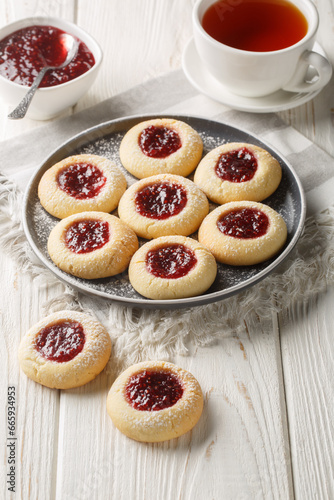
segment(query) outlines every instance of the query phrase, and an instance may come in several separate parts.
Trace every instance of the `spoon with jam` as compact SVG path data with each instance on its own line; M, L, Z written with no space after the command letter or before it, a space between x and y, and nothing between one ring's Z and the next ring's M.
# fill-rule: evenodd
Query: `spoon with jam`
M51 70L55 70L60 69L68 65L73 59L77 54L79 42L71 35L67 33L62 33L59 40L61 45L63 49L62 52L64 55L61 62L60 60L57 65L52 65L46 64L38 74L27 93L18 105L8 116L8 118L13 119L20 119L24 117L30 105L32 100L35 93L42 81L46 73Z

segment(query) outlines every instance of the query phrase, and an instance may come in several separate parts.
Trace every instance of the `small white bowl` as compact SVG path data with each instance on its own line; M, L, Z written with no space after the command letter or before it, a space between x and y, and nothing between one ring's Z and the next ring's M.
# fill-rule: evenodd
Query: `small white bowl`
M20 29L35 25L49 25L60 29L77 37L84 42L93 54L95 59L95 64L87 72L68 82L51 87L45 87L38 89L31 103L26 116L36 120L47 120L53 118L58 115L67 108L76 104L79 99L86 93L93 83L96 77L101 64L103 55L100 46L90 35L77 25L62 19L51 17L33 17L22 19L5 26L0 29L0 40L4 39L8 35ZM14 109L19 103L25 95L29 88L28 86L21 85L11 81L0 75L0 95L3 100Z

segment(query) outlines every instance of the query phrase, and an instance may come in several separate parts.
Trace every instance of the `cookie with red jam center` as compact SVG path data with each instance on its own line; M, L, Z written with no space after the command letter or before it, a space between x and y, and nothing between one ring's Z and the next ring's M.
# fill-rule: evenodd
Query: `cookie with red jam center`
M128 266L132 256L138 248L138 239L133 230L115 216L101 212L84 212L64 218L52 229L48 241L48 251L51 259L61 270L78 277L86 279L97 279L115 275L123 272Z
M204 192L210 200L218 204L222 204L234 201L240 201L244 200L255 201L262 201L271 195L278 187L280 183L282 175L281 167L278 161L267 151L255 145L244 143L227 143L216 148L208 153L200 162L195 172L194 181Z
M147 242L133 255L129 267L129 280L135 290L145 297L157 300L168 300L195 296L206 292L215 280L217 269L216 261L208 249L192 238L181 236L165 236Z
M83 154L69 157L55 164L44 173L39 183L38 194L40 201L45 210L55 217L62 219L74 214L86 211L99 211L108 213L113 211L116 207L127 186L126 180L124 175L115 163L106 158L96 155Z
M283 218L272 208L262 203L246 201L227 203L213 210L204 220L199 229L198 234L199 241L210 250L218 262L235 266L254 265L265 261L275 256L284 246L287 236L287 228Z
M21 368L26 375L34 381L51 388L66 389L77 387L85 384L94 379L105 368L111 353L111 344L110 337L103 325L90 316L80 312L64 310L50 315L40 321L31 328L22 339L19 348L19 360Z
M165 118L160 118L141 122L132 127L123 137L120 147L120 157L124 168L137 178L142 179L154 175L165 173L186 176L190 174L196 167L201 159L203 148L203 143L199 133L186 123L178 120Z
M203 191L190 180L181 176L166 174L159 174L141 180L135 183L125 192L120 201L118 209L119 217L133 229L139 237L150 239L173 234L188 236L196 231L202 221L209 211L209 202Z
M127 369L116 379L109 392L107 400L107 411L115 426L123 433L134 440L146 442L156 442L168 440L178 437L192 429L198 421L201 415L203 407L203 396L199 383L191 373L171 363L160 361L151 361L136 364Z

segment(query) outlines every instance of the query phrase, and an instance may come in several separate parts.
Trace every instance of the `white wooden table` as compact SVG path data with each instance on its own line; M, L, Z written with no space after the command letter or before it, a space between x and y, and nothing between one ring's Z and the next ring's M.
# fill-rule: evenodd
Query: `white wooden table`
M115 430L105 417L105 398L111 382L107 375L101 375L89 387L67 392L52 391L30 382L20 372L17 359L17 348L21 337L30 326L40 319L41 305L56 290L31 284L29 275L21 273L19 267L5 254L0 259L1 285L0 289L1 403L0 432L2 458L0 468L0 497L23 499L66 499L161 500L280 499L334 499L334 421L333 358L334 290L329 290L311 302L292 307L287 313L255 325L245 325L244 333L174 361L192 372L200 381L205 394L205 407L198 432L188 434L174 441L153 445L134 443ZM77 3L73 0L2 0L0 4L0 26L29 15L59 16L78 23L99 41L104 51L104 64L93 88L70 113L84 109L144 81L180 67L183 48L190 37L192 0L81 0ZM284 119L329 153L334 156L333 123L333 81L312 102L280 114ZM9 493L7 484L8 462L6 400L8 386L16 387L16 493ZM316 0L321 19L318 40L334 64L334 0ZM0 105L0 136L2 140L15 137L42 124L28 119L15 122L7 120L8 106Z

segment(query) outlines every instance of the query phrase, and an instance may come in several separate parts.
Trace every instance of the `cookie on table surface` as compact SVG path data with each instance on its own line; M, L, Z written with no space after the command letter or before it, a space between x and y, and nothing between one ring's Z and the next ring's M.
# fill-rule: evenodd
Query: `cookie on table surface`
M228 203L216 208L205 218L199 229L198 234L199 241L210 250L218 262L235 266L254 265L265 261L276 255L285 244L287 236L287 229L284 219L272 208L262 203L246 201Z
M209 203L204 193L192 181L181 176L166 174L160 174L155 176L150 176L135 183L125 192L120 201L118 209L119 217L133 229L139 237L149 239L167 235L177 234L187 236L195 232L204 218L209 213Z
M109 392L107 400L107 411L116 427L127 436L135 440L145 442L156 442L168 440L178 437L192 429L198 421L201 415L203 407L203 396L199 383L191 373L171 363L162 361L151 361L136 364L127 369L116 379Z
M192 238L181 236L165 236L147 242L133 255L128 269L130 283L136 291L145 297L157 300L166 300L197 296L207 291L214 281L217 273L217 264L212 254L201 244Z
M212 150L201 160L195 172L194 181L204 192L210 200L218 204L222 204L233 201L249 200L250 201L262 201L268 197L276 190L280 183L282 176L282 170L278 161L267 151L255 145L244 143L227 143Z
M133 230L115 216L101 212L83 212L63 219L53 228L49 236L47 248L51 259L60 269L72 275L86 279L97 279L115 275L123 272L127 267L133 254L138 248L138 239Z
M200 161L203 149L203 143L199 134L190 126L184 122L173 119L162 118L144 121L131 128L123 137L120 147L120 158L124 168L137 178L141 179L150 176L165 173L187 176L194 170Z
M111 342L110 337L103 325L89 315L76 311L66 310L51 314L34 325L25 335L22 339L19 348L19 362L22 370L31 379L47 387L61 389L68 389L82 386L95 378L105 367L110 357L111 351Z
M119 200L126 189L127 185L125 177L119 168L110 159L95 155L84 154L69 157L57 163L46 171L39 182L38 195L41 203L45 210L55 217L62 219L76 213L87 211L99 211L109 213L117 207Z

